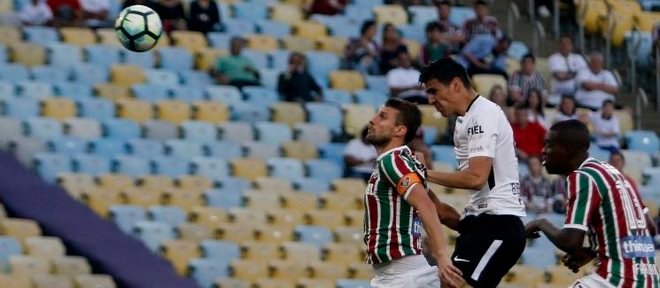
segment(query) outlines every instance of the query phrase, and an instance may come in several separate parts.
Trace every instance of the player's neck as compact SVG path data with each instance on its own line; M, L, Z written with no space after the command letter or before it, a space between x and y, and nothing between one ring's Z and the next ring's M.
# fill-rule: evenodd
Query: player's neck
M569 171L566 171L565 176L569 175L574 171L575 171L580 168L581 165L588 159L588 155L586 154L576 156L569 161Z
M470 89L464 92L465 96L460 98L463 100L460 104L460 111L456 114L459 116L464 116L479 96L476 92Z
M377 154L378 158L379 157L383 154L391 150L405 145L402 141L397 141L393 140L388 143L388 144L381 146L375 147Z

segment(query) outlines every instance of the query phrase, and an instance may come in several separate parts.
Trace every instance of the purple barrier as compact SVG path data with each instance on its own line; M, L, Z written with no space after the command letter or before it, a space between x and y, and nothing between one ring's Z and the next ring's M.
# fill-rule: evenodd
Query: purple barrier
M37 175L27 170L9 154L0 151L0 200L12 217L33 219L38 222L45 234L59 237L66 245L69 253L86 257L96 272L111 275L117 283L118 287L141 288L191 288L196 287L193 281L178 276L170 263L149 251L141 242L124 234L113 224L99 217L86 207L72 198L61 188L44 183Z

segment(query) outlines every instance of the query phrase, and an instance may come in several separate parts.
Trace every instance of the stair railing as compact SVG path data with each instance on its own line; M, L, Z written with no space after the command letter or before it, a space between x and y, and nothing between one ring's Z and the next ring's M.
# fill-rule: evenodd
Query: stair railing
M507 17L507 25L508 35L511 39L515 38L514 33L515 27L515 23L517 23L520 17L520 14L519 9L517 4L513 2L511 2L508 10Z
M539 42L546 39L546 34L545 29L540 21L537 21L533 23L534 32L533 35L533 49L534 53L538 53L539 49Z
M639 88L637 92L638 93L633 94L635 97L635 104L636 106L634 114L635 122L635 126L637 130L642 130L642 118L643 111L642 107L644 107L648 105L648 98L647 94L643 88Z

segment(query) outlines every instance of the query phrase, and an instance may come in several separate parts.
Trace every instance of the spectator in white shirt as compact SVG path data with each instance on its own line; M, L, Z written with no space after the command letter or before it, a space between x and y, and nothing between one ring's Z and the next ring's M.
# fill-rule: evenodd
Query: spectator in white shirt
M592 135L594 135L596 141L596 145L602 149L612 152L618 151L620 146L619 142L620 130L620 126L619 119L613 114L614 110L614 102L610 100L604 101L600 112L593 112L590 120L593 128Z
M411 102L422 104L427 104L428 102L426 94L419 82L420 72L413 67L410 55L406 52L400 52L397 57L399 66L389 71L386 76L387 81L391 96L401 98Z
M50 8L44 0L33 0L29 3L25 4L19 13L20 19L23 25L31 26L36 25L46 25L50 23L53 19L53 14Z
M377 153L374 147L366 142L366 136L368 132L368 128L366 126L361 133L361 137L350 140L347 144L344 150L344 161L346 168L347 176L350 177L360 178L368 181L373 171L375 161L377 157Z
M572 40L567 37L562 37L559 42L558 52L550 56L548 60L549 67L552 74L552 79L550 85L550 94L547 102L553 105L558 105L561 96L566 95L574 96L577 90L576 78L578 71L579 71L587 67L587 64L583 57L579 54L573 53L573 47Z
M577 111L577 107L575 101L573 97L569 95L565 95L561 97L561 101L558 107L558 112L553 120L553 124L559 122L569 120L574 120L578 119Z
M94 28L104 27L108 27L110 24L108 17L110 8L110 4L109 0L80 0L81 7L83 12L83 18L84 16L86 26Z
M604 101L609 100L614 100L616 92L618 94L618 84L613 74L609 71L604 69L604 62L603 55L598 52L592 52L590 56L588 69L580 70L576 77L576 80L579 88L575 97L578 105L586 107L595 111L602 106Z

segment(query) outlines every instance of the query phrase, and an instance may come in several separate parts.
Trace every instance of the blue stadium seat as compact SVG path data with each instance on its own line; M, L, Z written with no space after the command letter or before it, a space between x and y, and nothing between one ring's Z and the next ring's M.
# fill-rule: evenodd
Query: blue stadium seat
M269 18L268 17L268 13L267 6L260 3L246 2L239 2L232 5L234 18L249 21L255 21Z
M142 126L144 131L144 137L150 139L162 141L168 139L177 138L178 134L177 126L173 123L156 120L150 120L145 122L144 122Z
M658 187L659 184L660 186L660 167L655 167L651 168L647 168L643 171L644 185L645 186L654 187Z
M308 122L311 123L321 125L326 127L335 135L340 135L342 132L342 121L343 113L340 107L336 105L329 103L306 103L305 106L308 116ZM323 95L326 97L327 93Z
M291 129L288 125L284 123L268 122L259 122L254 125L257 136L258 141L264 143L271 145L278 146L286 142L293 140L293 133Z
M239 144L226 141L216 141L214 142L210 142L205 145L206 154L216 158L219 158L227 160L232 160L243 156L243 152L242 148Z
M196 84L198 85L182 86L177 85L175 86L171 86L170 89L171 97L176 100L189 103L197 102L205 100L205 92L201 87L211 84Z
M240 248L238 244L234 242L230 241L212 240L205 240L200 243L201 248L203 257L209 259L222 259L226 261L230 261L240 258Z
M37 26L29 26L22 28L25 36L25 40L29 42L36 43L42 46L45 46L51 44L60 42L58 33L56 29L51 27Z
M151 160L153 174L163 175L171 177L176 177L189 174L190 170L188 162L174 157L158 156L160 157L153 157Z
M314 244L320 246L333 242L333 235L331 231L327 228L319 226L307 225L296 225L294 232L298 241L306 243Z
M115 156L113 160L113 171L117 173L124 174L133 177L139 177L144 176L150 174L150 168L149 161L145 159L134 156L127 156L121 155L119 156Z
M24 81L29 80L30 76L28 68L22 65L16 64L4 64L0 66L0 79L12 82Z
M98 67L91 64L80 64L78 65L74 65L72 69L73 73L73 78L75 82L84 84L93 85L107 82L109 78L109 70L102 67Z
M83 118L69 118L64 121L64 128L66 132L69 136L76 137L84 139L96 139L102 136L102 130L101 125L99 121L95 119Z
M408 7L408 11L412 17L412 24L418 27L419 31L423 29L427 23L437 20L437 11L435 7L431 6L420 6L414 5Z
M297 159L289 158L272 158L267 160L267 164L269 168L270 172L270 176L280 178L286 179L291 181L305 177L305 170L303 165L301 161Z
M170 86L179 85L179 78L177 73L173 71L161 69L144 69L145 73L147 82L151 84L161 85L166 86Z
M280 100L277 92L271 89L255 86L247 86L242 89L242 91L245 95L248 102L254 105L270 105Z
M403 38L408 39L410 39L418 42L419 43L424 43L426 38L425 31L425 27L424 29L425 24L421 26L417 26L416 24L410 24L412 25L407 25L398 27L398 28L401 33ZM409 51L412 52L414 51Z
M165 241L175 239L175 232L172 226L168 224L163 222L151 221L138 221L134 226L133 233L136 237L142 241L153 253L159 253L159 249L161 244Z
M9 272L9 259L13 256L23 255L23 250L19 240L13 237L9 236L0 236L0 271Z
M126 146L124 141L119 139L101 138L90 141L89 145L89 149L92 154L107 157L111 157L122 154L126 153Z
M242 143L246 158L251 158L265 160L275 157L279 157L281 154L280 147L267 144L259 142L244 142Z
M554 253L548 253L548 247L552 246L545 244L547 245L536 245L526 248L522 256L522 261L526 266L530 266L535 267L541 269L555 265L555 257Z
M169 100L169 93L170 91L168 87L162 85L152 84L136 84L131 87L131 91L134 97L141 101L154 102L165 100Z
M120 119L115 119L116 109L114 103L109 100L100 98L90 98L88 99L80 99L76 101L77 105L77 110L80 116L87 118L95 119L101 121L107 121L118 120ZM137 133L135 134L139 136L139 128ZM129 120L119 120L121 121L127 121ZM134 126L136 124L133 122Z
M211 180L220 180L226 178L230 176L230 169L227 160L219 158L201 157L196 157L191 160L191 169L193 174L203 176Z
M241 55L249 59L256 68L267 68L269 63L268 54L264 52L258 51L256 50L246 49L242 51Z
M36 82L51 83L62 82L69 81L70 75L67 71L60 68L49 66L36 66L31 68L32 77Z
M224 21L225 31L227 34L239 36L254 34L256 29L254 22L250 20L228 19Z
M217 141L218 137L217 132L217 128L212 124L207 122L197 121L189 120L191 121L186 121L180 124L180 129L181 137L188 141L200 143L210 142Z
M127 64L139 66L145 69L149 69L155 67L155 58L153 50L141 52L132 52L127 50L123 50L123 63L127 63Z
M132 231L135 224L140 221L147 221L147 214L144 208L138 206L132 205L112 205L109 210L109 217L119 228L123 232L130 235Z
M196 87L202 87L214 84L214 81L207 72L199 71L179 71L179 75L184 85Z
M0 44L0 63L6 64L8 59L8 54L7 49L4 44Z
M373 76L369 75L364 77L368 88L370 90L381 93L387 95L389 95L389 90L387 80L385 76Z
M220 133L220 138L223 140L235 143L240 143L248 141L253 141L255 138L253 127L250 123L242 122L227 122L218 125ZM217 155L211 154L215 156Z
M236 121L247 122L251 123L269 121L270 119L270 108L265 105L256 105L256 103L249 103L245 102L243 103L239 103L232 106L232 119Z
M380 93L373 90L359 90L354 92L357 103L362 104L370 105L377 108L383 105L387 100L387 94Z
M210 86L205 88L206 93L211 101L218 101L223 103L229 106L232 106L243 102L243 97L241 93L237 88L232 86L219 85Z
M223 190L228 190L239 191L242 193L251 187L251 183L246 180L242 178L234 177L227 177L229 178L222 179L220 182L220 188Z
M325 89L323 92L323 96L324 102L334 103L335 104L342 105L349 104L353 103L353 98L348 92L341 90L329 89Z
M367 20L375 18L371 9L365 9L361 7L354 5L347 5L344 11L344 15L353 22L352 26L358 29L360 24ZM359 36L359 30L358 31ZM356 36L358 35L353 35Z
M258 33L268 35L277 38L282 38L287 37L291 35L291 29L289 25L285 23L281 22L266 20L257 20L256 22ZM273 66L276 67L278 66Z
M23 126L21 121L17 119L5 117L0 117L0 135L2 135L0 138L0 149L5 150L9 148L9 143L15 139L22 138L24 137L24 131Z
M243 192L237 190L223 189L214 189L206 191L203 195L206 205L210 207L222 208L226 209L228 208L241 207L243 200Z
M660 142L657 135L654 131L628 131L624 136L629 150L643 151L649 153L657 153L660 149Z
M127 151L128 153L137 157L147 158L164 155L165 151L163 143L159 141L147 139L138 139L127 140Z
M352 3L352 5L360 8L368 10L372 10L373 7L379 5L381 5L386 4L382 1L384 0L354 0Z
M181 224L186 222L187 217L186 212L177 206L150 206L147 212L150 220L167 223L175 227Z
M89 142L86 140L74 137L61 137L52 139L47 142L48 148L50 152L72 156L72 155L86 153Z
M473 8L471 7L452 7L450 14L449 21L461 27L463 26L466 21L472 18L476 18L476 15Z
M306 193L310 193L314 195L319 196L331 190L331 186L329 182L323 179L317 178L313 178L302 178L294 180L294 187L298 190Z
M52 84L33 81L22 81L17 83L16 87L17 89L17 93L20 97L25 98L41 99L50 97L54 95Z
M431 145L435 144L438 134L437 128L436 128L432 126L422 126L423 132L423 140L427 145Z
M339 69L340 64L340 60L335 54L327 52L315 51L308 51L304 53L307 56L309 72L313 75L320 78L327 78L330 72Z
M10 139L8 147L10 152L12 152L21 163L25 166L32 166L33 162L33 156L38 153L47 150L45 141L40 139L27 137L18 137L20 138Z
M258 69L260 75L260 79L262 86L268 88L273 89L277 89L278 80L280 73L283 69L284 68L278 68L274 69Z
M320 154L323 159L326 159L334 162L342 168L344 164L343 155L345 147L345 144L341 143L330 143L319 146Z
M172 139L165 141L165 149L166 153L169 157L178 158L182 160L190 159L194 157L199 157L203 156L204 152L202 144L181 139Z
M124 119L109 119L103 120L102 127L103 125L104 133L105 137L121 140L128 139L132 139L140 137L141 132L138 124L132 121Z
M229 261L225 259L208 259L198 258L190 260L188 267L188 274L190 278L194 279L199 287L204 288L210 288L215 287L214 284L216 279L229 276Z
M608 150L605 150L600 148L594 144L592 142L592 145L590 145L589 152L589 156L594 158L605 162L609 161L610 153Z
M524 56L529 53L529 48L523 42L517 41L513 41L510 45L508 50L507 51L507 56L511 58L517 60L521 60L523 56Z
M369 288L371 287L370 282L369 280L365 280L345 279L340 279L336 281L336 288Z
M207 37L209 41L211 47L221 49L227 51L229 50L229 43L232 36L232 35L226 33L212 32L207 34Z
M85 154L80 154L72 157L73 161L73 167L74 171L85 174L95 176L111 172L111 162L107 157Z
M343 168L335 162L330 160L316 159L311 159L306 162L306 167L310 178L320 179L328 181L331 181L342 177L344 173Z
M47 46L49 64L58 67L70 67L78 65L83 63L82 53L80 48L69 44L59 43L52 43Z
M26 134L30 136L46 140L61 137L63 134L63 127L61 123L56 120L48 118L31 118L27 120L26 119L25 124Z
M65 172L72 172L71 160L68 156L60 154L48 153L39 153L34 156L34 165L35 169L42 179L48 183L52 184L56 182L58 174Z
M160 56L160 67L164 69L175 71L188 70L192 70L194 65L193 56L188 50L178 47L164 47L157 50Z
M91 64L96 66L109 68L113 65L121 63L121 51L119 47L112 46L108 45L91 45L84 48L87 58L87 62Z
M442 162L454 168L456 168L458 164L456 160L455 152L453 146L445 145L434 145L430 147L433 155L433 160L436 161Z
M362 23L362 20L358 21L353 20L350 14L346 14L346 17L339 17L335 16L336 19L328 23L324 23L330 30L332 35L336 37L349 38L358 37L360 33L359 28L360 23ZM366 13L371 14L371 11L364 11L350 12L346 11L349 13ZM361 17L358 15L351 15L353 16Z
M271 68L276 69L282 69L282 67L288 67L289 55L290 57L291 51L285 50L277 50L270 53L271 63Z
M64 96L73 100L88 99L93 97L93 91L91 86L84 84L69 82L54 82L53 86L55 94L59 96Z
M6 99L2 100L3 106L3 111L4 115L12 118L21 119L25 119L38 116L40 112L40 105L38 99L26 99L15 98L11 99Z
M7 81L0 81L0 99L4 98L9 99L17 97L16 93L16 89L13 83L11 83Z

